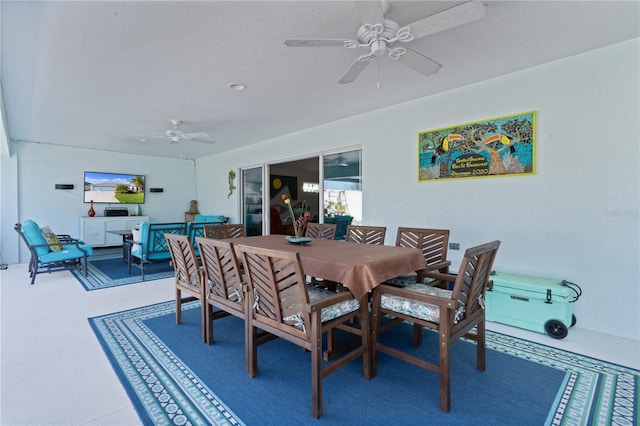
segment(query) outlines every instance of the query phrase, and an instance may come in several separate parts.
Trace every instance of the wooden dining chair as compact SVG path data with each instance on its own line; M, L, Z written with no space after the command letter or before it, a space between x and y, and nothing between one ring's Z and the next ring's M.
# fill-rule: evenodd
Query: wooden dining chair
M335 237L337 226L336 224L318 223L307 223L307 227L305 233L305 237L320 239L328 239L333 240ZM315 286L324 288L332 291L336 291L338 283L331 281L324 280L313 277L309 277L311 284Z
M380 245L384 245L386 231L386 227L377 226L348 225L346 229L345 241L365 244Z
M333 240L335 237L337 225L335 224L307 223L307 229L306 227L305 237L313 238L318 239L329 239Z
M210 345L214 343L214 321L232 315L246 322L246 314L250 308L247 304L252 299L247 294L247 285L244 281L242 271L233 244L227 241L197 237L200 250L200 256L204 274L203 281L205 298L203 299L206 337L205 342ZM258 332L258 345L273 339L277 337L266 332ZM245 360L245 367L249 373L249 367ZM245 323L245 333L247 328Z
M485 371L485 292L489 282L490 274L500 242L493 241L466 250L452 291L420 283L414 283L402 288L382 284L372 290L372 348L374 376L377 372L377 353L381 352L439 374L440 384L440 409L445 412L450 411L450 350L452 344L463 336L476 342L476 367L478 371ZM429 361L423 357L407 353L381 342L382 322L390 317L394 317L390 324L397 326L405 321L437 332L439 361ZM452 278L447 274L432 271L424 274L432 279L447 282ZM414 347L419 343L414 341ZM433 360L433 356L427 358Z
M245 286L242 279L238 260L232 243L210 238L196 237L200 250L200 256L204 274L204 291L205 297L203 301L205 312L206 337L205 341L208 345L213 343L213 320L227 316L233 315L244 320L245 316ZM214 313L213 307L219 309Z
M397 231L396 240L396 246L400 247L415 248L421 250L426 262L426 268L413 274L394 278L386 281L386 284L402 287L413 283L425 281L424 272L437 271L446 274L451 263L450 261L446 260L447 256L448 244L450 231L442 229L399 227ZM438 281L433 284L449 288L447 283Z
M204 301L204 295L203 274L198 262L194 249L187 235L180 235L167 233L164 235L171 255L171 259L175 272L176 324L182 324L182 304L197 300ZM206 330L205 313L203 307L201 309L202 339L206 342ZM188 295L182 296L183 292Z
M221 224L219 225L212 225L204 227L204 236L207 238L220 239L224 239L240 237L244 237L245 235L244 224Z
M334 293L307 285L300 257L298 253L246 246L238 244L234 247L241 255L247 276L252 308L247 318L249 330L246 356L250 377L254 377L258 374L257 329L262 329L299 346L311 352L312 415L316 418L321 417L323 412L322 385L323 378L362 355L364 377L368 379L370 374L369 367L370 358L369 343L368 308L366 304L360 305L349 292ZM341 354L323 366L322 359L323 342L322 334L338 328L360 337L360 344L345 354ZM344 397L352 397L346 391ZM363 321L355 321L361 317Z

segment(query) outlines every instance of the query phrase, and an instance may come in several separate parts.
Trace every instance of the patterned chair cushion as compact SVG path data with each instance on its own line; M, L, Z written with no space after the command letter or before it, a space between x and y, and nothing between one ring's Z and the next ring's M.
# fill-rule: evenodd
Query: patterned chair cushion
M353 298L329 306L322 309L321 314L321 320L323 323L355 311L360 308L359 302ZM321 288L317 288L307 284L307 290L309 295L309 299L311 303L324 299L331 296L335 296L336 293ZM295 317L284 319L289 323L297 328L304 330L304 326L298 313Z
M440 320L440 314L438 306L413 300L398 296L383 293L381 297L381 306L385 309L404 314L438 324ZM414 283L404 287L405 290L417 293L426 294L444 298L451 298L452 291L429 286L427 285ZM464 306L459 303L456 312L456 317L462 314Z
M413 274L411 275L401 276L392 278L385 281L385 284L387 284L398 287L405 287L411 284L415 284L417 280L417 274Z
M417 274L413 273L408 275L396 277L390 279L384 282L387 284L398 287L405 287L409 285L417 283ZM428 284L433 281L435 281L435 279L425 277L422 284ZM455 279L455 277L452 278Z

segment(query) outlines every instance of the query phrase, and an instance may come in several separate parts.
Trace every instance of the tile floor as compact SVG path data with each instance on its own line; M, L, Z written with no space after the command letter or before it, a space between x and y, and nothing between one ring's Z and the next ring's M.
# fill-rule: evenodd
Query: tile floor
M138 425L140 421L123 388L110 365L86 318L169 300L173 298L173 280L168 279L88 292L67 272L38 275L35 285L29 286L27 264L10 264L8 269L0 271L0 356L1 360L0 381L0 425ZM580 329L578 323L564 340L556 340L544 335L488 322L489 329L598 358L640 369L640 342Z

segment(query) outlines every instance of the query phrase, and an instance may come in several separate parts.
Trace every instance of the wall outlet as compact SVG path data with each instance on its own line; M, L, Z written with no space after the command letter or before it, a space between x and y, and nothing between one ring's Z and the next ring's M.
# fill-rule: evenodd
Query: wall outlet
M449 249L454 250L460 250L460 244L458 243L449 243Z

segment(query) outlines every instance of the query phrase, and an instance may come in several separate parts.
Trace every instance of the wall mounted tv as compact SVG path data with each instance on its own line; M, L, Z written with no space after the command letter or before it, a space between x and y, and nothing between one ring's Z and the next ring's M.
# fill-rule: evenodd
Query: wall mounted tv
M124 204L142 204L145 200L145 176L141 175L114 173L94 172L84 171L84 202L88 203L92 201L95 203Z

